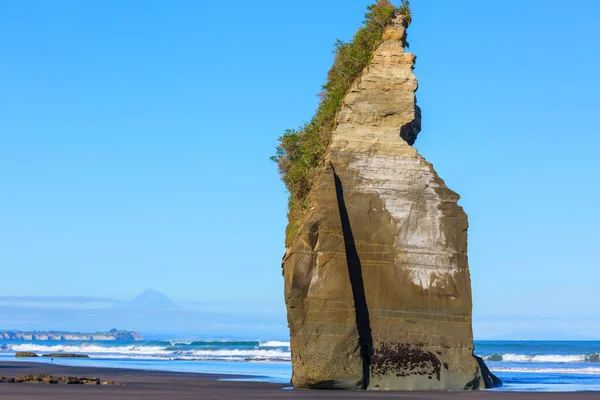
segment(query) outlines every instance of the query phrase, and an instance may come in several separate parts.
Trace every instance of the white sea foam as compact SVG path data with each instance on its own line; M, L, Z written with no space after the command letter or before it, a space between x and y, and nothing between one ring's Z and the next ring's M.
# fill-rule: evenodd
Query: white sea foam
M190 345L195 342L191 340L190 341L172 340L168 341L170 342L172 346L179 345Z
M138 346L134 345L126 346L103 346L91 344L71 345L50 345L28 344L15 344L7 346L7 350L15 351L23 351L53 353L60 353L58 352L71 353L98 354L118 354L141 355L167 355L172 353L171 351L167 351L165 347L157 346Z
M526 368L494 367L489 369L494 372L507 372L530 373L550 373L573 374L596 375L600 375L600 368L595 368L591 367L587 368Z
M225 350L194 350L186 352L193 356L210 357L236 357L259 358L291 358L290 352L277 350L261 350L251 349L247 350L241 349L229 349Z
M502 361L509 362L536 362L557 363L580 362L586 362L586 354L562 355L556 355L552 354L544 355L534 355L516 354L508 353L506 354L501 354Z
M274 349L276 347L284 347L288 344L281 341L281 345L267 342L265 345L266 349L254 348L225 348L221 349L201 348L175 349L159 346L141 346L137 345L119 346L103 346L94 344L66 345L49 345L28 343L22 344L13 344L5 346L2 351L13 353L19 351L24 351L40 353L65 353L86 354L92 357L108 358L162 359L166 358L175 359L240 360L254 359L269 360L291 360L291 352Z
M266 341L268 342L263 342L265 343L260 342L260 347L288 347L290 346L290 342L278 341Z
M532 358L532 362L560 362L558 363L567 362L580 362L586 360L586 356L582 354L580 355L537 355Z

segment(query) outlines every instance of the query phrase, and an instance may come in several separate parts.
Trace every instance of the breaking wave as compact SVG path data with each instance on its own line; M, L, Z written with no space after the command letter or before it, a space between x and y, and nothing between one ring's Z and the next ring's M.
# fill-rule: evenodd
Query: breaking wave
M504 367L490 367L490 370L494 372L501 372L524 373L540 373L563 374L570 374L593 375L600 375L600 368L589 367L587 368L526 368Z
M529 354L514 354L510 353L502 354L496 353L491 355L482 357L488 361L520 362L556 363L590 362L600 362L600 353L582 354L572 354L568 355L548 354L541 355Z
M0 346L0 354L7 355L13 355L17 352L34 352L38 354L61 353L88 354L91 358L114 359L121 359L125 358L140 359L202 360L253 361L291 361L291 355L289 349L289 342L277 341L266 341L262 343L258 341L178 341L174 340L161 342L149 342L137 344L85 342L77 343L43 343L37 342L8 344Z
M238 347L259 346L261 342L257 341L229 341L223 340L205 341L169 340L171 341L161 342L159 343L165 344L169 344L172 346L184 345L187 346L216 347Z
M157 355L170 353L165 348L158 346L138 346L134 345L126 346L104 346L93 344L67 345L50 345L28 344L16 344L7 346L7 350L20 351L51 353L83 353L88 354L92 353L99 354L109 353L124 354Z
M291 342L275 341L268 341L264 343L260 342L260 347L288 347L289 349L290 343Z

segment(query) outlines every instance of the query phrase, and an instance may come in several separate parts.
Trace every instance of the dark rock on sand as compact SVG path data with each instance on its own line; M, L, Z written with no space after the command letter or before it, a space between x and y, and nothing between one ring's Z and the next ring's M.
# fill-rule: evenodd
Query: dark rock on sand
M18 351L20 352L16 352L15 357L38 357L38 355L36 353L32 352Z
M0 376L0 383L13 383L38 384L69 384L92 385L120 385L119 383L112 381L102 381L98 378L67 376L55 377L48 374L28 374L15 377L17 378Z
M47 384L54 384L58 383L58 380L52 376L47 374L29 374L25 375L17 376L15 380L18 383Z
M101 382L99 378L78 377L66 376L64 377L60 377L58 378L58 382L64 384L78 384L95 385L99 385Z
M502 381L494 375L491 372L485 363L483 359L475 355L472 355L478 363L480 369L479 373L475 374L474 379L470 382L465 385L465 389L478 389L498 387L502 386ZM481 383L483 383L485 387L480 387ZM478 378L481 376L482 380Z

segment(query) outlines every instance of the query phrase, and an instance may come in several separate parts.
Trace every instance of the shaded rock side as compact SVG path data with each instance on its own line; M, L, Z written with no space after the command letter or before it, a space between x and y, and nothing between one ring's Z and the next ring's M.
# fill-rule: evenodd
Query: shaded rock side
M294 234L288 229L287 249L283 263L285 294L290 331L293 369L292 384L300 388L328 388L386 390L445 390L480 389L495 383L473 355L471 286L467 260L467 216L457 203L459 196L445 185L431 165L411 146L420 130L421 113L416 103L417 80L413 72L415 56L405 51L405 24L397 15L383 34L384 41L375 52L372 61L346 95L328 153L327 166L311 193L311 208Z

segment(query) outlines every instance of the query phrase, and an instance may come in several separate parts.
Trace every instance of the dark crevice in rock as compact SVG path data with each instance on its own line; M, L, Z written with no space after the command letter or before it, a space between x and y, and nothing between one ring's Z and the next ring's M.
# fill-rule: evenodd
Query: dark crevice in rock
M401 138L405 140L408 144L412 146L415 142L417 137L421 130L421 111L419 107L415 104L415 112L414 119L410 122L401 126L400 130L400 134Z
M480 388L480 378L477 373L475 375L471 381L467 382L464 388L464 390L479 390Z
M311 225L308 235L309 243L310 247L314 250L318 241L319 231L319 222L316 222Z
M357 251L345 202L342 183L333 166L334 165L330 165L333 173L334 179L339 213L342 227L348 270L354 302L356 323L358 333L358 337L363 373L363 378L362 385L363 389L367 389L369 385L371 357L373 352L373 342L370 321L369 311L368 309L360 259Z

